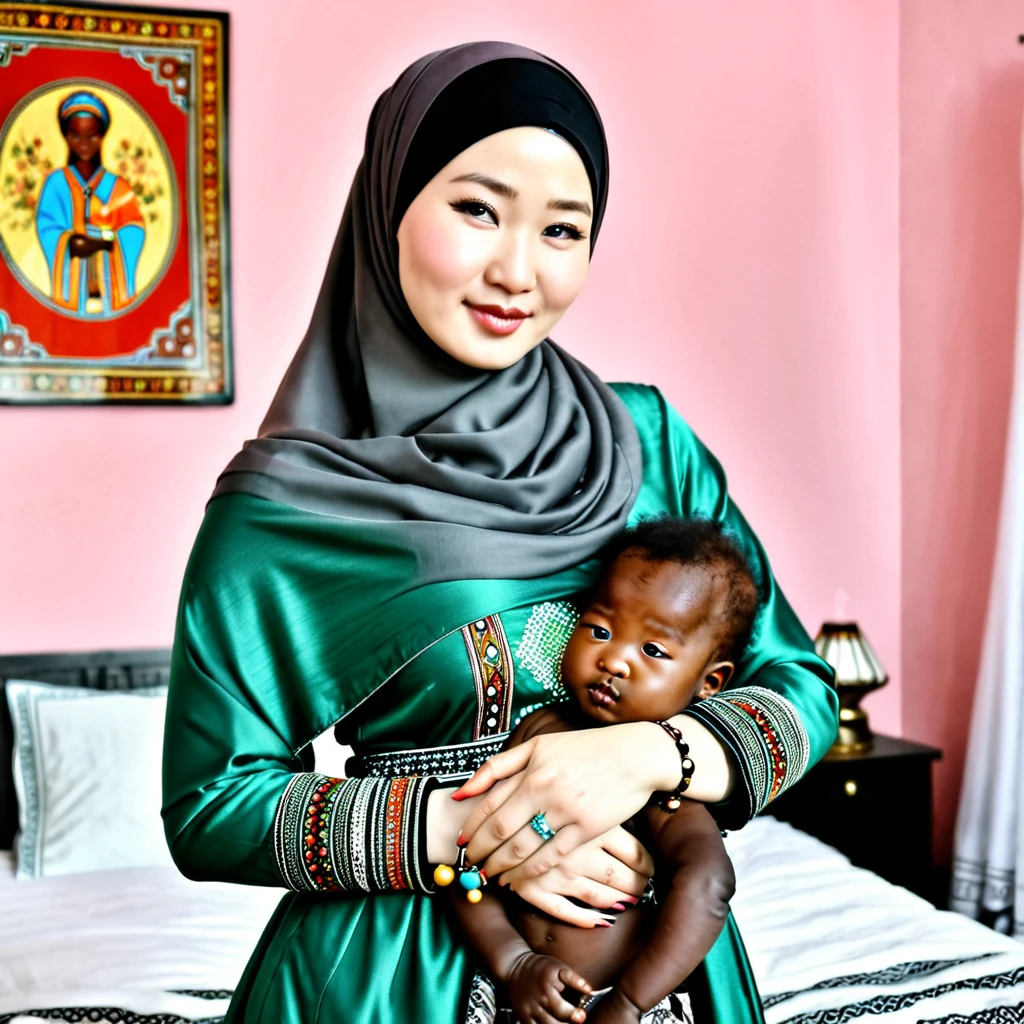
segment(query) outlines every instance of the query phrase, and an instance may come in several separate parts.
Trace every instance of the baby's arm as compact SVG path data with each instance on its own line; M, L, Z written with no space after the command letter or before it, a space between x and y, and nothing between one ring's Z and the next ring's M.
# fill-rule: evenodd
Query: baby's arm
M487 967L491 977L506 987L520 1024L544 1024L553 1017L560 1021L583 1022L587 1015L561 996L567 986L581 993L591 993L591 986L565 963L553 957L536 954L509 921L502 900L485 892L479 903L471 904L465 898L457 882L453 887L453 910L461 929ZM541 729L553 726L555 716L549 710L543 709L527 717L517 728L510 739L509 746L519 745Z
M591 993L591 986L564 962L553 957L534 953L510 922L500 898L485 894L479 903L471 904L457 891L453 902L454 912L463 933L469 940L486 966L492 978L506 987L519 1024L546 1024L553 1018L558 1021L583 1022L588 1015L563 997L562 992L568 987L582 993Z
M704 959L724 927L735 886L734 873L717 825L703 804L685 799L677 812L670 814L652 807L646 812L661 860L673 873L671 887L659 906L655 928L647 945L629 964L607 998L600 1003L591 1017L594 1024L639 1020L641 1015L678 987Z

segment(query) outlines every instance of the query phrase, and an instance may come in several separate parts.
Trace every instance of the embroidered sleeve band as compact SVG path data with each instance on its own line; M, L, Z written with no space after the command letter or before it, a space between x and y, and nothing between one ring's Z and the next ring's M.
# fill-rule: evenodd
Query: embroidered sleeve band
M368 778L338 779L315 773L302 773L292 777L279 803L274 824L275 851L278 868L285 885L293 890L330 892L411 890L423 893L434 891L426 859L425 817L428 794L438 785L433 778Z
M725 742L736 758L749 802L747 818L759 813L767 804L801 777L807 768L810 755L808 735L794 707L775 691L758 686L736 688L694 703L682 713L699 719Z

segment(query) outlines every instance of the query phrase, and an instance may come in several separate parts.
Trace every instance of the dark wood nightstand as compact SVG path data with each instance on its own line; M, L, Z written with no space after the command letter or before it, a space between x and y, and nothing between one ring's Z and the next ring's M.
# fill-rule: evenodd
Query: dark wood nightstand
M942 757L940 750L906 740L876 735L872 752L851 756L829 755L810 770L805 777L766 808L765 813L786 821L841 851L857 866L863 867L934 902L938 894L932 857L932 762Z

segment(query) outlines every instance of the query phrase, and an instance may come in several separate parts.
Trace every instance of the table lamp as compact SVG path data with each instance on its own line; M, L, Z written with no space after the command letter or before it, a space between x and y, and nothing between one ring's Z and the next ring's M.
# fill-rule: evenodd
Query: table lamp
M867 640L862 634L856 622L824 622L815 641L815 648L818 655L834 668L836 675L836 686L840 703L838 736L828 754L840 756L865 753L873 748L873 735L869 727L867 715L859 706L864 696L888 683L888 677Z

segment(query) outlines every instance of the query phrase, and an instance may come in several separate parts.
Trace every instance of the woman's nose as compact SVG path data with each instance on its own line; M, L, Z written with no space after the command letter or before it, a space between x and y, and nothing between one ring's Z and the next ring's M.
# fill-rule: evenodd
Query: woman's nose
M519 294L533 290L536 286L536 274L535 259L531 240L518 233L510 231L503 239L489 266L485 277L488 283L498 285L510 294Z

